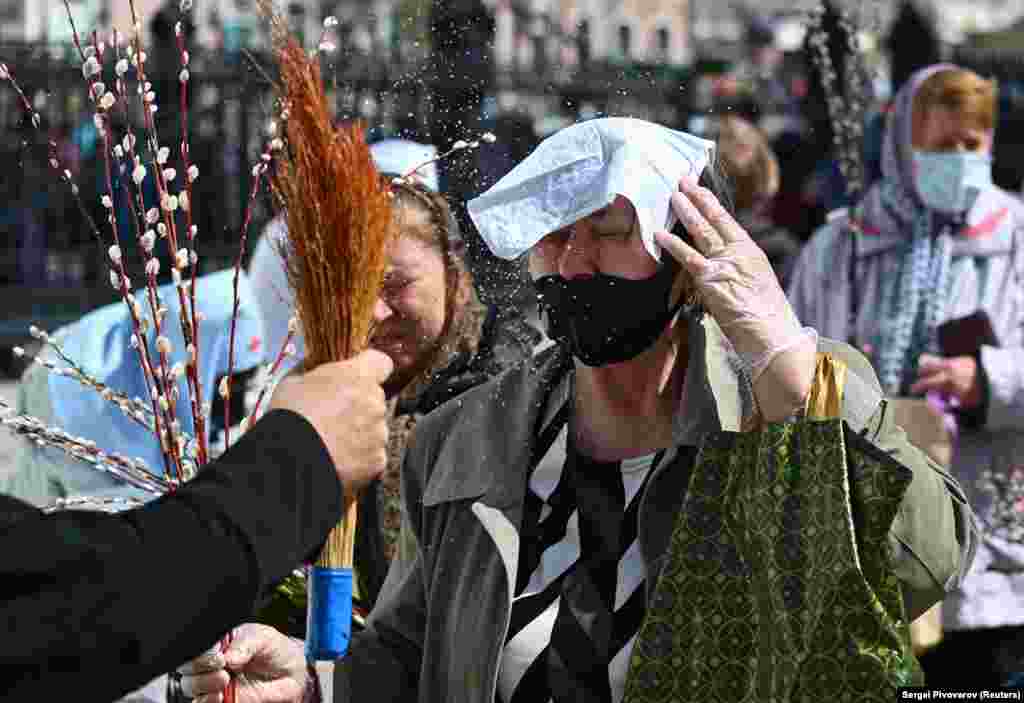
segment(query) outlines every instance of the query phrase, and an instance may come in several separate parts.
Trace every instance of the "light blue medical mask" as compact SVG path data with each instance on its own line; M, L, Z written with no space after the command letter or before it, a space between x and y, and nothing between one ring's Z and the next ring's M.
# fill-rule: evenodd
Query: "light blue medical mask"
M991 168L991 156L985 153L971 152L929 152L913 150L913 158L918 193L926 207L944 213L962 213L969 209L980 191L992 185Z

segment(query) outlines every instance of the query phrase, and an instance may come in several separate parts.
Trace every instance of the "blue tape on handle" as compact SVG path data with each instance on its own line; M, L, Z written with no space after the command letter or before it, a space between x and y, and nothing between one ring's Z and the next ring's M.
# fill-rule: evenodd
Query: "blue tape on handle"
M352 568L335 568L313 567L308 580L308 596L306 654L308 659L320 661L331 661L346 655L351 634L352 606Z

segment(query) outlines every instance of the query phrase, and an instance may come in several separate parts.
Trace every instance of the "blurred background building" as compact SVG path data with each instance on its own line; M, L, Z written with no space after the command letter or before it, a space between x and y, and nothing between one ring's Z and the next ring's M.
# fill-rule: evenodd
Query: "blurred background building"
M542 34L583 35L592 57L615 57L680 64L688 63L700 51L716 51L743 42L751 15L792 19L817 3L813 0L571 0L486 0L484 4L496 19L495 51L504 60L532 52L532 39ZM306 36L318 32L321 18L332 13L352 25L357 40L372 41L371 35L381 40L415 26L429 11L429 0L291 0L279 4ZM1002 30L1024 11L1019 0L913 0L921 9L934 15L943 42L956 44L975 34ZM236 43L253 48L265 42L265 33L255 10L255 0L203 0L195 13L199 45L209 48ZM62 0L0 0L0 40L62 42L71 39ZM70 0L72 10L80 27L117 26L126 31L131 25L128 3L117 0ZM885 26L904 3L897 0L844 0L842 4L879 18ZM144 26L161 7L162 0L136 0L135 7Z
M832 150L824 99L805 45L809 11L822 5L818 0L281 0L277 3L307 47L314 48L329 14L340 19L332 37L340 49L323 63L329 91L340 119L364 119L371 138L400 135L445 145L485 129L498 133L498 143L442 167L442 180L456 203L472 196L501 176L545 135L573 121L606 114L631 115L714 136L718 115L738 112L758 122L778 152L784 180L778 202L791 209L795 234L805 237L828 204L807 208L804 193L809 184L819 184ZM103 166L92 115L61 0L0 0L0 60L10 65L43 118L42 131L32 130L9 87L0 85L0 159L17 166L0 172L0 350L23 340L30 321L54 328L111 299L102 252L94 243L79 206L46 165L51 141L79 183L86 211L102 223ZM271 117L273 62L267 51L267 30L253 0L201 0L185 19L192 70L189 98L192 151L202 170L195 210L202 236L203 265L210 270L233 262L245 214L251 163L258 156ZM895 88L916 67L942 58L955 60L1000 80L1001 120L997 134L996 181L1016 190L1024 178L1024 4L1019 0L829 0L856 25L857 66L867 85L865 121L876 115ZM158 92L160 138L177 140L177 73L180 67L172 29L180 17L178 0L134 0L149 52L149 77ZM70 3L79 31L109 37L110 27L131 31L127 0L74 0ZM470 234L470 255L497 296L514 273L489 260ZM254 212L252 235L273 213L272 198L264 196ZM840 62L845 40L831 42Z

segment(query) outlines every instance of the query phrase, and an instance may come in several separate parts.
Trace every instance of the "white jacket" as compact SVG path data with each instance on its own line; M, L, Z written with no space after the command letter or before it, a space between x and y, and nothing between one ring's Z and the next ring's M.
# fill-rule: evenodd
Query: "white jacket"
M978 430L961 429L952 471L969 497L984 530L989 502L977 489L978 478L985 469L1002 472L1024 464L1024 204L1009 193L993 189L983 195L996 201L980 211L994 211L1011 220L1012 226L988 227L985 223L968 221L964 230L956 235L952 256L952 286L945 317L953 320L983 309L990 317L1001 346L981 348L981 363L990 388L985 424ZM863 343L876 337L880 324L881 282L898 276L902 250L909 232L863 232L853 236L845 214L839 214L816 233L801 253L790 282L789 297L800 320L832 339L848 340L852 287L849 274L855 236L856 240L858 309L856 339ZM1024 547L986 535L979 546L976 558L961 588L950 593L944 601L944 626L951 630L984 628L1024 624Z

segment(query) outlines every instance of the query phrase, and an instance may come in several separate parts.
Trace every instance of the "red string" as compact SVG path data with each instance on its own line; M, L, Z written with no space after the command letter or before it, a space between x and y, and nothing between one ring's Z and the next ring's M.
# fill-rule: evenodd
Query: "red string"
M227 686L223 693L223 703L235 703L236 699L236 679L232 675ZM221 645L221 653L226 652L232 642L233 636L233 630L229 630L229 631L222 640Z

